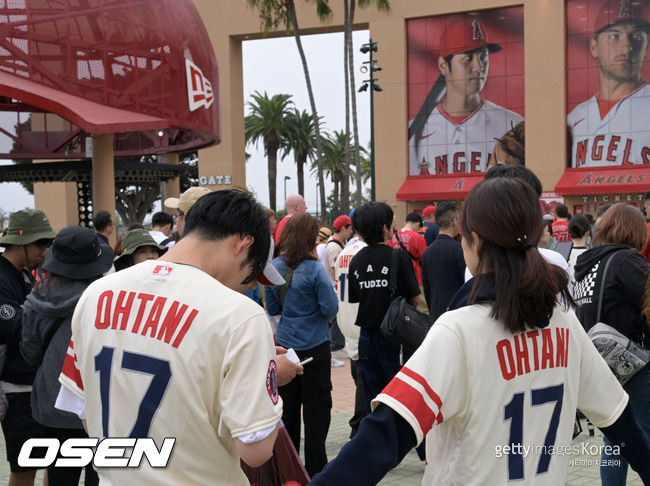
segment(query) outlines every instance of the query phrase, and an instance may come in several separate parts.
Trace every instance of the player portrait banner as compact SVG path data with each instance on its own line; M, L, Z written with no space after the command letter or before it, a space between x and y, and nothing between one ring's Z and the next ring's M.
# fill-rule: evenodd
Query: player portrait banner
M650 76L650 66L647 60L648 36L650 29L650 0L566 0L567 36L567 119L570 136L571 157L568 166L572 168L583 168L611 166L632 168L650 164L650 86L646 83Z
M493 153L496 141L524 120L524 72L523 7L519 6L458 14L412 19L407 20L407 82L408 98L409 176L450 176L485 172L489 166L496 163Z

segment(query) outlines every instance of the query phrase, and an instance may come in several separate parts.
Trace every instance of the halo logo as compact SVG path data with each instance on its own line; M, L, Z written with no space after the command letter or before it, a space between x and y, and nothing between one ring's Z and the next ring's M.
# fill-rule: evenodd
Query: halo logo
M82 438L68 439L61 444L57 438L31 438L24 443L19 454L18 463L21 467L44 468L53 464L57 467L84 467L92 462L95 467L107 467L138 468L142 462L142 458L146 456L151 468L162 468L167 466L176 440L175 438L165 438L159 451L153 438L106 438L102 440L95 438ZM32 457L33 448L46 448L45 457ZM62 457L57 459L57 451Z

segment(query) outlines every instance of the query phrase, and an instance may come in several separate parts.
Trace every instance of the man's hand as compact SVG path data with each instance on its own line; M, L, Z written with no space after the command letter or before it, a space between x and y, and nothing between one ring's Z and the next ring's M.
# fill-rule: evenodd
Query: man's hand
M303 368L301 365L294 363L284 356L288 351L284 348L276 345L277 382L279 386L286 385L294 379L296 375L303 375Z

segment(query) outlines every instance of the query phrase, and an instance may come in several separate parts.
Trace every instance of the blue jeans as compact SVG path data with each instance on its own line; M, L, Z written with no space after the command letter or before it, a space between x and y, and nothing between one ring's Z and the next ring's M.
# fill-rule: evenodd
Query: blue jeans
M399 371L401 369L400 358L400 347L393 344L382 336L379 330L373 331L361 328L359 342L359 362L361 369L362 380L365 399L366 413L370 413L370 403L383 389Z
M650 365L648 365L634 376L624 387L629 396L629 404L633 412L635 418L641 428L650 436ZM602 461L619 461L617 466L600 466L601 482L603 486L624 486L626 483L628 464L626 460L621 456L614 454L606 454L604 450L602 457ZM604 441L606 445L611 445L610 441L604 436Z

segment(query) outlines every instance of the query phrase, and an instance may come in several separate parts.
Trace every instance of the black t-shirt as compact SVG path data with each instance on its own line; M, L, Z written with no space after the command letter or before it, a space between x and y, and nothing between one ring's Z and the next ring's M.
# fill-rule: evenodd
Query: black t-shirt
M409 299L416 297L420 291L413 267L407 253L400 249L393 250L393 248L383 244L365 247L351 259L349 271L349 301L353 303L359 302L359 308L355 324L365 329L374 330L378 329L389 306L391 299L389 286L390 278L391 255L393 251L398 251L397 268L397 294Z

